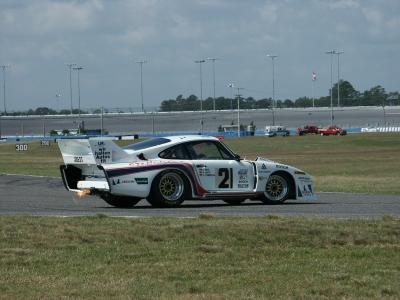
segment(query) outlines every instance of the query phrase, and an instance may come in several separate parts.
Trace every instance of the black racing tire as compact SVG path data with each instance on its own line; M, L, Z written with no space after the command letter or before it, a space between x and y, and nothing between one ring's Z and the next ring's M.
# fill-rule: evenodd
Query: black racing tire
M112 195L108 193L100 196L106 203L112 206L119 208L130 208L136 205L141 199L141 198L134 197L120 196Z
M223 201L228 204L233 205L239 205L247 199L238 198L240 199L224 199Z
M265 204L282 204L288 199L292 192L293 186L292 188L291 181L288 176L290 176L283 173L275 173L270 176L266 184L265 188L264 195L260 200Z
M150 194L147 200L152 206L157 207L179 207L186 198L187 200L190 196L190 185L185 175L178 171L174 170L167 170L160 173L153 181Z

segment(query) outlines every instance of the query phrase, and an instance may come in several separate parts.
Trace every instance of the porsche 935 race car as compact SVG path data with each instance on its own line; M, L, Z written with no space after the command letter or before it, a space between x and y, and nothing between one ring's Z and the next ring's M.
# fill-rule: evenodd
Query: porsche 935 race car
M65 164L60 166L61 175L65 186L69 191L100 196L107 203L116 207L132 207L145 197L151 205L158 207L178 207L185 199L205 200L220 199L230 204L239 204L247 199L260 201L270 204L283 203L286 199L315 200L312 178L304 172L296 168L259 157L255 161L243 159L217 138L205 136L175 136L155 138L132 144L122 148L110 140L95 138L83 140L59 140L58 144Z

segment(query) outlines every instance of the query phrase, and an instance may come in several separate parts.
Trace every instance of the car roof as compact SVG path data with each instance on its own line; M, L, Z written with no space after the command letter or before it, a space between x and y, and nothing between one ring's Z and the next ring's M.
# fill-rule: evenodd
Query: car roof
M187 142L208 141L219 141L219 139L211 136L191 135L181 135L179 136L172 136L158 137L148 140L147 141L157 140L162 140L160 143L145 145L144 144L142 148L138 145L146 143L146 141L132 144L125 147L124 148L125 151L134 152L134 151L153 152L161 151L172 146ZM134 149L136 145L141 148Z
M211 136L199 135L182 135L178 136L165 136L164 138L171 140L171 143L184 142L195 141L210 140L215 141L219 141L219 139L215 137Z

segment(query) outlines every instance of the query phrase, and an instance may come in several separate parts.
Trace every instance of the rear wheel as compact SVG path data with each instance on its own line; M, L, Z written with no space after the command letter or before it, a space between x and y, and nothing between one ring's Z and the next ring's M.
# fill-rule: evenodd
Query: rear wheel
M226 200L222 200L226 203L232 205L239 205L247 199L224 199Z
M261 199L263 203L270 204L280 204L287 200L290 194L290 182L286 175L280 174L272 174L266 184L264 192L264 197Z
M107 194L102 195L101 198L108 204L115 207L122 208L129 208L135 206L141 199L136 197L118 196L107 193Z
M185 176L179 172L170 170L163 172L156 177L153 182L150 195L147 200L152 206L159 207L176 207L180 206L183 201L187 198L190 190L189 184Z

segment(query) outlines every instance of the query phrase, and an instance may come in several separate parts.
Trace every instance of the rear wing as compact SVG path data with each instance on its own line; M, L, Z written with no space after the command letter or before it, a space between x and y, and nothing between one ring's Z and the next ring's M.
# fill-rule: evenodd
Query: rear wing
M120 147L110 140L99 138L94 138L90 139L62 139L58 140L58 145L62 155L65 165L96 165L125 162L130 162L138 160L136 155L128 154Z

